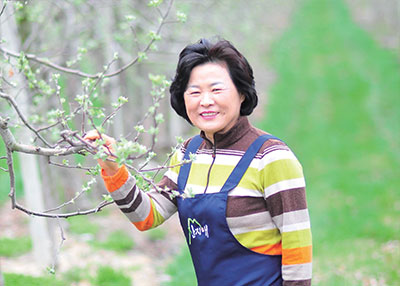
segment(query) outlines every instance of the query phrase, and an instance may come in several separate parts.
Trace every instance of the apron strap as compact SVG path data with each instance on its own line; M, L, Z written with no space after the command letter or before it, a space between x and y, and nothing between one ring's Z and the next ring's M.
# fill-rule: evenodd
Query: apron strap
M267 134L258 137L250 146L240 160L232 172L223 186L220 192L229 192L238 185L244 174L248 168L251 162L261 147L267 140L272 139L276 139L280 141L280 139L274 136Z
M190 163L183 164L180 169L177 182L178 186L178 190L180 194L182 194L186 186L187 181L189 174L192 162L188 162ZM186 151L184 155L183 160L189 160L190 158L190 153L195 154L197 150L203 141L203 139L199 136L201 135L196 135L196 136L192 138L187 147Z

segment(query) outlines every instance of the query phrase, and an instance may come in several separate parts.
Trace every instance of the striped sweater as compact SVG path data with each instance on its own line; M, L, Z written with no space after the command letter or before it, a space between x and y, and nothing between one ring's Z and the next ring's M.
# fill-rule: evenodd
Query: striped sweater
M282 275L285 286L294 285L311 285L312 262L312 246L310 224L305 194L305 183L301 166L294 154L283 142L276 140L268 140L260 149L237 187L229 193L227 205L227 221L231 231L240 244L256 252L272 255L282 255ZM236 125L225 134L215 134L214 145L206 138L197 151L188 180L186 190L193 194L218 192L241 157L253 141L264 132L251 126L247 117L240 117ZM177 189L177 180L180 167L175 167L168 170L158 185L165 190L161 192L154 190L145 193L136 186L134 177L130 176L126 168L122 167L114 176L108 176L102 175L106 186L111 195L121 210L139 230L146 230L160 225L173 214L177 211L176 199L171 195L172 191ZM188 140L182 146L172 157L170 165L174 166L180 163L185 152Z

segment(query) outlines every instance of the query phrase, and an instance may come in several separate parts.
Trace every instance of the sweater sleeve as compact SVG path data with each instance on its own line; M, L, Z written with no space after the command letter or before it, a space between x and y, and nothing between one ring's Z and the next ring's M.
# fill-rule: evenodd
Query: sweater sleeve
M282 276L284 286L306 286L311 285L312 269L312 241L309 214L306 201L305 188L305 182L301 165L290 150L278 150L269 154L264 160L263 175L264 173L264 193L267 205L274 223L279 229L281 234L282 256Z
M176 180L178 171L174 168L168 170L162 179L157 185L162 191L153 189L149 191L145 192L137 186L135 178L130 174L125 166L122 166L114 176L107 176L103 170L101 175L108 191L119 208L136 227L138 229L142 231L150 229L160 225L173 214L177 211L176 201L172 195L172 190L176 190Z

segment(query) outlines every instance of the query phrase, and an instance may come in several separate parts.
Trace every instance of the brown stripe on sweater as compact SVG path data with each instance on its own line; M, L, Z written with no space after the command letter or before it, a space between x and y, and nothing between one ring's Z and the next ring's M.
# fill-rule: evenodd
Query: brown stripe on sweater
M129 213L134 212L141 203L142 201L142 194L140 193L138 193L138 195L132 204L129 208L120 208L122 212L127 213Z
M228 196L227 205L227 217L238 217L257 213L264 212L267 210L265 199L261 197L254 197L234 196Z
M279 215L285 212L287 212L306 209L307 207L305 196L305 188L296 188L282 191L275 194L269 197L266 201L268 209L272 217Z
M120 205L124 205L128 204L133 200L136 189L136 185L134 185L134 186L125 198L119 200L115 200L115 203L120 206Z

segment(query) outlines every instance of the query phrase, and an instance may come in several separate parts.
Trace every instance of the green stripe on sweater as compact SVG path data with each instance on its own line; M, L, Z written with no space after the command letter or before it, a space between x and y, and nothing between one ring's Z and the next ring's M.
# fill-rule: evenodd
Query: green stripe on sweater
M288 249L302 247L309 246L312 244L312 240L311 233L310 229L304 229L306 230L301 230L288 232L284 232L282 235L282 242L283 240L282 248L284 249Z
M278 229L274 229L270 230L266 230L247 232L242 234L238 234L234 236L240 243L248 248L252 248L264 245L271 244L275 244L280 242L281 241L281 237L280 233Z

